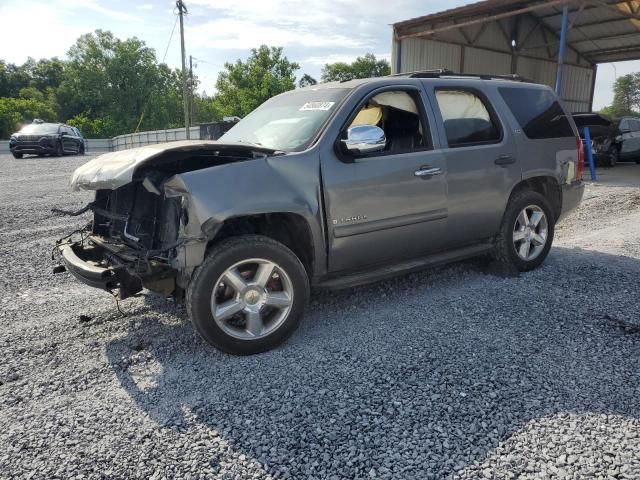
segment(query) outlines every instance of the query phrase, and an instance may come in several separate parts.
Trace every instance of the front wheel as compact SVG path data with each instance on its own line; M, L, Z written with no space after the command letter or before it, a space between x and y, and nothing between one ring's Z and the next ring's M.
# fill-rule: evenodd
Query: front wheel
M23 158L23 154L21 153L17 153L13 152L12 154L15 159L21 159Z
M508 203L500 230L495 243L494 256L499 262L512 264L520 271L529 271L539 266L545 259L548 254L552 244L554 233L555 219L547 199L541 194L531 191L524 191L514 194Z
M62 157L64 154L63 146L61 141L59 141L56 145L55 152L55 156L60 157Z
M83 143L82 145L80 145L78 152L79 155L84 155L85 153L85 147Z
M613 148L608 152L607 161L607 166L612 167L613 167L618 163L619 157L619 152L617 148Z
M267 351L281 344L293 333L300 323L309 294L309 280L303 265L293 252L283 245L269 238L257 235L248 235L228 239L215 246L195 272L187 291L186 306L193 324L204 339L217 348L228 353L246 355Z

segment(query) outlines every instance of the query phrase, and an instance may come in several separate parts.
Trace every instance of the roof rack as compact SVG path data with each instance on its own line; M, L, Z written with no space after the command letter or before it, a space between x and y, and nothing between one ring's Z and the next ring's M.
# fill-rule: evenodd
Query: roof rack
M499 75L467 73L457 73L448 69L434 69L430 70L418 71L394 74L393 76L403 76L411 78L434 78L451 77L472 78L476 78L484 80L503 80L523 82L536 83L519 75L515 74Z

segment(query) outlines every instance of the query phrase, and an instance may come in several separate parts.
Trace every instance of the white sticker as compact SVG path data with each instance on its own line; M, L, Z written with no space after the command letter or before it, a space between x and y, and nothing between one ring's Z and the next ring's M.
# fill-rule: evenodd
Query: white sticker
M318 111L316 110L325 111L330 110L335 103L336 102L306 102L298 111Z

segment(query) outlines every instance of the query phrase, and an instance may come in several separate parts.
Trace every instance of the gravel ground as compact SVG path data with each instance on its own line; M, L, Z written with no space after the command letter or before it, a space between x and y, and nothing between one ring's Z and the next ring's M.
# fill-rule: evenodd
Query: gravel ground
M77 208L90 199L89 193L68 193L68 175L88 157L16 160L0 155L0 478L297 478L301 479L364 478L417 479L440 478L640 478L640 319L638 295L640 272L640 188L588 185L584 206L559 226L554 250L542 268L510 279L489 275L480 260L464 262L362 288L314 295L301 329L282 348L257 356L241 358L221 354L199 339L180 306L149 296L123 301L124 318L109 295L82 285L67 275L51 275L50 249L55 239L83 223L83 219L51 216L50 207Z

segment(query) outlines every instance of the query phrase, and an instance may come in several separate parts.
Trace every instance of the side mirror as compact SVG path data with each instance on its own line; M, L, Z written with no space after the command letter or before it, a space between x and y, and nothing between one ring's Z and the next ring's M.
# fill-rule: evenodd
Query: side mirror
M379 127L372 125L358 125L347 128L347 138L340 141L345 151L352 154L364 154L383 151L386 146L386 137L384 131Z

